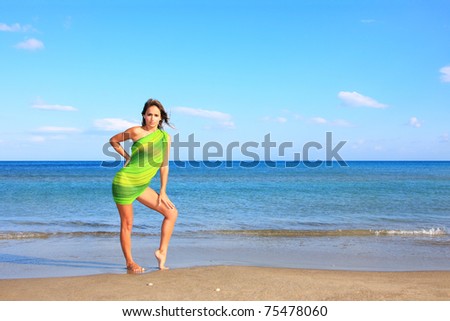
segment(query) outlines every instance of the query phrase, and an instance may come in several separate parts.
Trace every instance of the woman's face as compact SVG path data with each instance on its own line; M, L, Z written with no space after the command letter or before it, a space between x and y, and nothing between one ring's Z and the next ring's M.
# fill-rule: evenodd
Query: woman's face
M145 122L146 126L151 128L158 127L159 124L161 120L161 114L159 109L155 106L150 106L146 111L144 115L143 115Z

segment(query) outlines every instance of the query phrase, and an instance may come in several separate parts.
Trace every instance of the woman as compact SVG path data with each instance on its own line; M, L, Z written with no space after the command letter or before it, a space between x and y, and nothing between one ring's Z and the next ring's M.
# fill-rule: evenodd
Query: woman
M178 214L177 210L166 194L169 166L170 137L163 129L163 123L169 125L168 116L159 100L150 99L145 103L142 113L142 126L132 127L111 137L110 143L113 147L126 161L124 167L115 175L112 186L113 197L116 203L120 216L121 221L120 240L122 249L126 262L127 270L136 273L144 272L144 268L134 262L131 251L131 235L133 223L133 208L132 204L135 199L150 208L162 214L164 218L162 223L160 245L154 253L160 270L167 269L165 265L169 243ZM159 194L149 187L149 183L158 170L160 170L161 185ZM124 150L120 143L129 139L133 141L131 156Z

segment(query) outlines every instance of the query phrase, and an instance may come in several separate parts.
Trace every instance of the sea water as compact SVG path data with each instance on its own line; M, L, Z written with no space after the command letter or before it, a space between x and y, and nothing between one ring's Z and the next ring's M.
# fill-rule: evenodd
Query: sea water
M347 162L348 167L337 163L325 163L317 167L309 167L304 164L293 166L285 162L247 164L240 162L206 163L171 162L167 194L178 208L179 216L171 242L168 265L175 268L205 265L248 265L301 268L384 271L431 270L450 270L450 162L419 161ZM62 162L22 161L0 161L0 278L76 275L100 273L124 273L124 263L119 240L120 219L111 194L111 181L122 164L113 165L99 161L66 161ZM133 252L136 261L151 270L155 263L151 253L158 245L162 216L135 201L134 209ZM158 191L160 177L155 177L150 186Z

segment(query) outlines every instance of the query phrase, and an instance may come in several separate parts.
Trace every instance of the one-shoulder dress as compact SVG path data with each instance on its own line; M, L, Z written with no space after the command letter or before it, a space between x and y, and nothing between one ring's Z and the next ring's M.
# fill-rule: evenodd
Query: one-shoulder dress
M145 136L134 142L131 148L131 157L128 164L116 173L112 185L112 192L115 203L123 205L131 204L149 185L152 179L160 168L164 160L165 152L167 148L167 133L160 129L157 130Z

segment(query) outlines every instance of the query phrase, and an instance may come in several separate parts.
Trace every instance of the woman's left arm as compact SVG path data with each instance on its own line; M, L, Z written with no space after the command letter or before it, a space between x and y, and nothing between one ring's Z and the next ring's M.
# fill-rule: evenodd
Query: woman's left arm
M165 146L165 152L162 165L161 164L160 170L160 174L161 184L160 191L158 199L158 206L162 203L171 209L175 208L175 207L168 197L166 193L167 184L168 180L169 168L169 164L170 148L171 144L170 137L171 136L167 135L167 146Z

